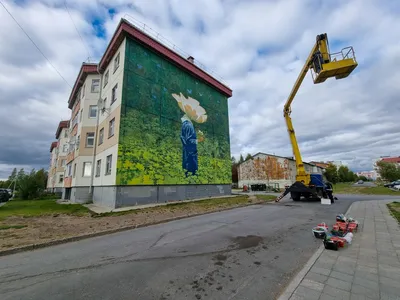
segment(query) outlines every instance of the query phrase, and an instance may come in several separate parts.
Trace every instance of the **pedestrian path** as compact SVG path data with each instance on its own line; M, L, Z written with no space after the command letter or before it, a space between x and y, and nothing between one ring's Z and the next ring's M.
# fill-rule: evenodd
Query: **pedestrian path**
M392 201L379 200L377 201L365 201L353 203L346 215L354 218L359 221L359 230L354 235L352 244L345 248L341 248L337 251L320 248L310 261L288 287L278 300L298 300L305 299L310 300L351 299L380 299L385 300L400 299L400 226L390 214L386 204ZM334 221L327 220L328 226Z

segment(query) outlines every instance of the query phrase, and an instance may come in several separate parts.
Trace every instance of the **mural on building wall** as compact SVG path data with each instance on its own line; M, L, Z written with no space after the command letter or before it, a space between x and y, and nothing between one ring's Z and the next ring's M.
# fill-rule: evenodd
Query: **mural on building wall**
M262 158L258 157L248 161L241 165L241 177L249 179L258 180L263 180L267 181L272 180L290 180L290 174L289 159L280 159L276 157L270 156L266 156ZM281 160L282 162L278 161Z
M227 98L208 85L196 79L151 51L127 39L123 89L117 170L117 184L122 185L212 184L231 184L231 168L228 111Z

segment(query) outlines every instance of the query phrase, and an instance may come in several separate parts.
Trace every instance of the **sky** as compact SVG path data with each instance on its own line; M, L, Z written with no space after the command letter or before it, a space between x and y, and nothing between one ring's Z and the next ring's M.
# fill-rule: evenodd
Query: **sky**
M66 1L40 0L0 0L0 178L7 178L13 168L48 168L50 159L49 149L59 122L70 117L67 101L82 62L98 62L102 55L121 18L144 23L220 76L233 91L233 97L229 99L231 154L235 156L264 152L284 156L293 156L283 116L283 106L314 43L317 34L328 33L331 52L338 52L344 47L353 46L359 66L348 78L340 80L331 79L321 84L313 84L311 74L307 75L292 105L292 118L304 161L341 161L355 171L372 169L372 161L383 155L400 156L400 13L400 6L397 0L193 0L72 0ZM42 52L37 49L7 12L1 4L5 6Z

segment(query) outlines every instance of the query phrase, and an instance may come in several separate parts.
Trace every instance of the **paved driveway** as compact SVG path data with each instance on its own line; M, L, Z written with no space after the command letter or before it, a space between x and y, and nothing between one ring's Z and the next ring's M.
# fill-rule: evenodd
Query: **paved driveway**
M348 196L339 196L339 200L334 205L326 206L313 202L296 202L286 199L277 204L258 205L205 215L148 227L13 255L0 257L0 299L146 299L274 299L291 278L307 261L321 243L312 236L311 227L322 221L332 223L336 214L345 212L351 203L358 200L383 199L388 197Z

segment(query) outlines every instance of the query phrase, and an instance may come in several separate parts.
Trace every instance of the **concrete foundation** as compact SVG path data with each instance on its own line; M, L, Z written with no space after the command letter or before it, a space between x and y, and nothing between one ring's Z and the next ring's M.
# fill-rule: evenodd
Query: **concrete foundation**
M78 204L88 203L92 201L92 196L89 191L89 187L72 187L71 190L71 192L69 200L73 203L80 203Z
M118 208L130 206L177 201L188 200L220 196L231 195L231 184L226 185L186 185L164 186L112 186L94 187L94 195L93 202L95 205L113 208Z

